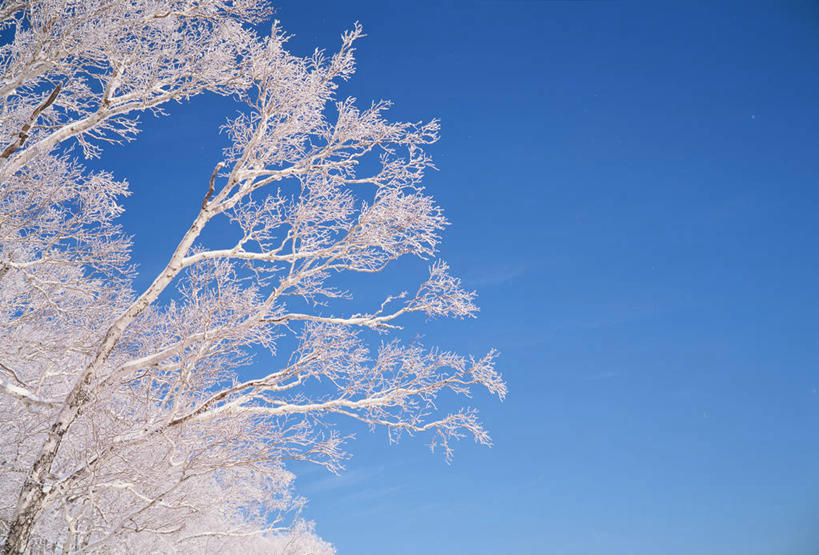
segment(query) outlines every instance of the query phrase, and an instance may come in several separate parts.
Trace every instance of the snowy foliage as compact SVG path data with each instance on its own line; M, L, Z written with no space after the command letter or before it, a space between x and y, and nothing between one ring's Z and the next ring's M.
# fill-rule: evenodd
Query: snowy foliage
M423 148L437 140L438 123L395 123L385 119L385 101L360 110L351 99L336 99L337 84L354 73L353 44L363 33L357 25L343 36L337 53L299 58L285 50L287 38L276 23L265 37L253 30L272 13L260 0L6 0L0 8L6 42L0 48L0 410L0 536L7 552L154 552L333 553L298 516L304 501L294 494L287 460L311 461L337 472L346 456L336 424L344 417L387 429L391 437L428 431L432 444L451 456L451 440L467 435L486 445L490 439L471 408L441 415L437 398L445 391L466 396L478 385L503 399L506 387L494 368L495 352L475 359L386 337L410 313L459 318L475 316L474 294L464 290L443 261L431 263L429 279L412 294L399 292L359 314L337 314L328 301L347 295L332 284L338 274L375 273L403 255L432 258L447 220L420 183L431 162ZM138 133L138 114L206 92L231 96L245 108L224 126L232 142L202 181L203 197L189 199L200 211L148 288L133 292L128 239L115 223L128 185L107 173L88 170L78 158L100 156L106 143L132 141ZM202 231L217 218L233 224L239 238L231 248L214 249L201 240ZM262 348L283 362L259 378L242 382L239 371ZM371 348L372 336L381 334L379 348Z

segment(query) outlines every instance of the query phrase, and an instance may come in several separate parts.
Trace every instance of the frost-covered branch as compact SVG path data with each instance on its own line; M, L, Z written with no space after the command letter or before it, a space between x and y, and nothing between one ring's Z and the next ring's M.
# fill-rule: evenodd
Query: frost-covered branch
M265 554L290 545L301 552L331 552L298 516L303 500L293 495L287 461L309 461L339 472L346 457L341 420L386 429L392 441L402 434L426 434L451 457L453 440L468 435L487 445L491 440L472 409L441 409L481 388L503 399L507 389L494 367L495 351L477 359L385 337L420 313L430 317L474 317L474 297L440 260L431 263L429 278L417 287L351 310L352 293L338 287L349 278L378 273L403 256L434 261L446 218L421 183L432 162L424 150L438 139L438 122L390 122L388 101L366 105L338 96L338 86L355 72L354 49L364 30L357 24L343 34L337 52L298 57L285 50L288 37L276 21L267 35L256 31L272 10L263 0L60 0L1 4L0 19L6 32L0 55L0 399L5 425L0 432L0 538L8 555L27 551L106 552L119 545L128 552L229 551L249 545ZM199 210L145 290L134 291L129 239L116 224L129 185L106 171L90 171L76 156L99 157L107 144L135 140L140 113L162 114L163 105L208 93L232 97L238 112L223 128L230 141L190 203ZM216 223L234 228L236 240L227 244L209 244L206 231ZM269 370L260 376L244 376L253 360Z

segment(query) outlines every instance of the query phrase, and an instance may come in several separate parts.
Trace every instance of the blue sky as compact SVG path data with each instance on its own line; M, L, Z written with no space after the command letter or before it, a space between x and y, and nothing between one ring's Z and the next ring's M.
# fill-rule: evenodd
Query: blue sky
M423 553L810 555L819 552L819 279L819 133L819 7L813 2L665 3L507 1L443 2L346 1L314 3L282 0L277 13L296 53L309 54L315 46L334 48L338 35L358 19L369 36L358 45L359 72L341 91L362 100L394 99L393 119L441 119L444 138L430 150L439 169L425 182L452 220L440 252L469 288L478 289L482 313L475 321L418 321L428 342L463 352L501 351L500 367L511 390L504 404L479 394L474 400L496 441L491 450L462 442L451 466L428 451L421 436L389 447L385 433L352 426L358 437L346 472L337 478L317 470L302 472L295 485L310 501L304 516L317 521L317 531L344 554ZM223 99L205 98L170 108L171 118L147 118L138 143L109 150L101 163L129 180L134 191L121 222L134 237L143 287L196 213L223 138L216 132L232 107ZM385 274L388 284L409 288L426 267L422 261Z

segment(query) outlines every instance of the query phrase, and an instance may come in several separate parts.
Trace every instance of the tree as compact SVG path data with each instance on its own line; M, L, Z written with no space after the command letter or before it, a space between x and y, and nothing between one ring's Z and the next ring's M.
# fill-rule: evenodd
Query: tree
M403 433L431 433L432 445L451 455L450 441L466 434L487 445L490 439L471 408L440 415L435 401L444 390L467 395L478 385L503 398L506 386L494 369L494 351L477 359L388 338L406 314L419 312L431 317L472 317L474 294L464 290L443 261L432 262L428 279L411 294L398 293L356 315L337 311L346 293L333 284L339 274L377 273L403 255L432 258L447 220L420 182L431 162L424 148L438 139L438 123L395 123L385 119L386 101L359 110L352 99L336 99L337 84L354 74L353 44L363 33L358 25L343 35L338 52L301 58L285 51L287 39L276 22L265 37L253 30L272 13L262 0L6 0L0 8L3 29L0 131L0 289L0 533L8 554L29 550L161 552L190 551L332 552L298 516L302 500L293 494L285 461L305 459L338 471L346 455L336 421L343 417L387 429L394 440ZM231 142L209 176L203 176L201 208L164 266L144 292L133 292L128 238L115 222L129 187L110 173L88 170L76 156L99 157L105 144L132 141L138 132L137 114L205 92L232 97L245 108L225 126ZM233 246L218 248L201 240L203 229L221 218L237 230ZM279 364L261 378L240 381L238 371L263 349Z

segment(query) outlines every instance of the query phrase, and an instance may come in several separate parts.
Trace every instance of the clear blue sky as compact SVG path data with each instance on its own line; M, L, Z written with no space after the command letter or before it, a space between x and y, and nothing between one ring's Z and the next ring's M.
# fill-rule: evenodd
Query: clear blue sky
M359 19L369 36L359 44L359 73L341 92L363 100L392 98L396 119L441 118L444 138L431 151L440 169L426 181L452 221L441 252L469 287L480 291L481 318L467 322L434 321L422 329L428 342L468 353L498 347L511 394L502 404L481 395L475 399L496 442L491 450L462 442L451 466L427 451L423 437L388 446L385 434L352 427L359 436L346 472L337 478L315 470L300 475L296 488L311 500L304 514L342 554L495 553L578 555L680 554L807 555L819 553L819 186L819 6L815 2L659 3L508 1L480 2L280 1L277 12L297 54L335 46L339 34ZM197 209L223 138L215 133L231 107L224 100L207 98L170 108L171 118L147 118L138 143L110 150L101 163L130 180L133 190L122 224L136 237L135 257L146 280L165 260ZM421 263L385 275L390 285L409 288Z

